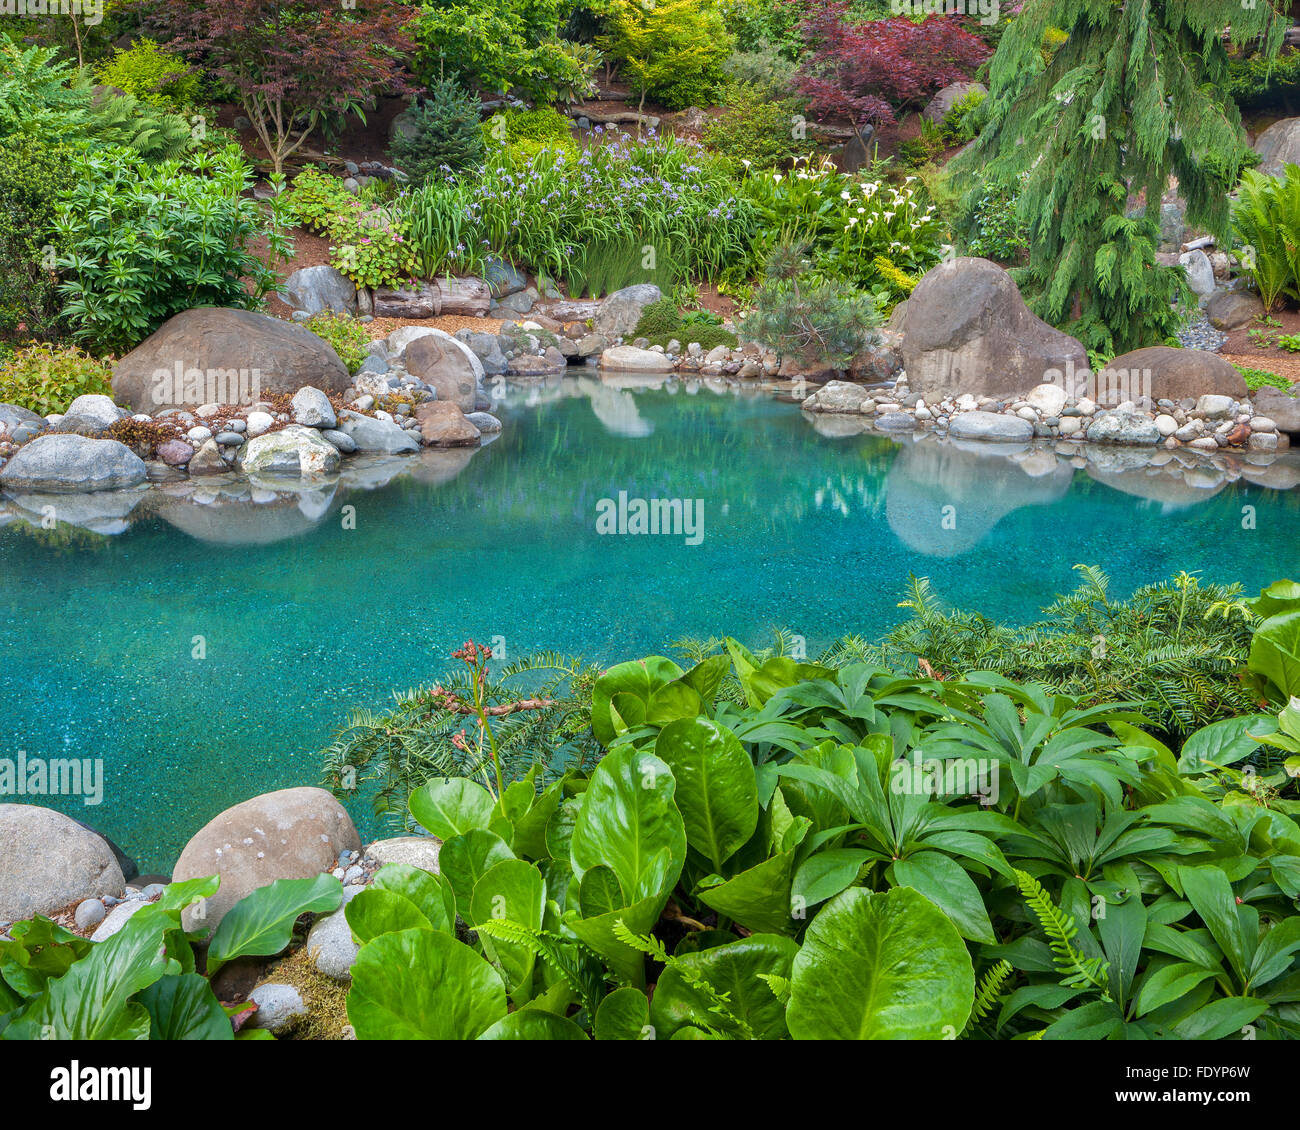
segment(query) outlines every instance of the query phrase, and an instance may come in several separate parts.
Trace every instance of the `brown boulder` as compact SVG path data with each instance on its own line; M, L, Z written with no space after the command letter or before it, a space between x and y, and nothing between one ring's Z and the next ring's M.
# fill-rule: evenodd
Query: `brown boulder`
M476 390L482 374L481 363L466 346L442 331L434 330L410 342L405 351L405 363L409 373L427 384L436 391L438 400L455 404L465 413L475 409Z
M925 275L909 297L903 323L902 357L910 389L929 402L964 394L1001 397L1023 393L1051 379L1048 374L1086 368L1088 355L1080 343L1030 313L1009 274L990 260L965 257L935 267Z
M1219 290L1212 295L1206 305L1205 310L1207 318L1214 327L1221 330L1228 331L1244 326L1265 313L1261 300L1255 295L1246 291L1233 291Z
M271 394L292 393L309 384L326 392L341 393L349 386L349 371L329 344L300 325L251 311L203 306L175 315L115 365L112 383L114 399L136 412L154 413L166 408L195 408L205 403L252 404Z
M433 401L420 404L415 411L415 417L419 421L422 440L427 447L454 447L477 446L481 441L481 433L456 404L446 401Z
M1211 352L1154 345L1115 357L1097 376L1098 395L1093 397L1100 405L1147 396L1154 402L1163 399L1174 401L1196 399L1205 394L1226 395L1238 400L1245 400L1250 393L1239 371L1220 356ZM1107 389L1115 390L1107 396Z
M214 930L228 910L245 895L276 880L307 878L332 870L341 850L360 850L360 840L350 817L339 802L325 789L306 787L284 789L253 797L222 812L195 834L184 848L173 870L174 882L216 874L222 878L219 890L210 899L186 912L184 923L187 929Z

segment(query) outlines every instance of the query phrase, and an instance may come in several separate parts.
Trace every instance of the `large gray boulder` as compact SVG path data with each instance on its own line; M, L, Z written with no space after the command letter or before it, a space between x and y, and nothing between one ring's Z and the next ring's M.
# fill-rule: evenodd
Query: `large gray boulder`
M174 882L216 874L222 879L218 893L185 913L186 929L214 930L231 907L247 894L278 879L310 878L333 869L341 850L360 850L360 840L351 818L335 798L323 788L301 787L276 791L251 798L220 813L188 841L173 870Z
M960 101L973 91L987 95L988 89L980 82L955 82L945 87L933 96L922 112L923 119L937 123Z
M0 486L9 491L31 491L45 493L79 493L128 488L143 482L148 474L143 461L121 442L69 434L44 434L22 446L0 472Z
M1261 300L1255 295L1246 291L1217 290L1209 299L1205 307L1206 316L1214 327L1221 330L1228 331L1250 324L1255 318L1260 317L1265 313Z
M1095 443L1107 443L1128 446L1153 446L1162 438L1154 419L1137 410L1121 408L1098 414L1088 428L1086 433L1089 441Z
M862 385L843 381L830 381L808 396L802 403L801 407L806 411L834 413L861 413L865 403L870 400L870 395Z
M1260 157L1259 171L1269 176L1282 176L1287 164L1300 164L1300 118L1287 118L1276 122L1261 133L1254 143L1253 148Z
M1031 314L1008 273L990 260L965 257L937 266L924 276L909 298L904 322L902 354L910 388L928 402L967 394L1000 397L1018 394L1050 380L1049 374L1087 368L1087 354L1082 344Z
M75 398L52 430L58 432L98 435L107 430L115 423L127 417L128 413L116 405L110 397L97 394L87 394Z
M467 345L443 331L435 330L410 342L405 348L405 364L408 372L434 389L439 401L455 403L465 414L474 411L477 390L482 381L484 373L482 362Z
M306 478L328 474L338 469L341 457L338 449L327 440L314 428L298 424L292 424L279 431L258 436L250 440L240 449L238 460L241 469L247 474L285 475Z
M1255 392L1253 399L1256 414L1273 420L1279 431L1291 434L1300 434L1300 383L1293 385L1289 392L1265 386Z
M277 393L292 394L307 384L333 394L345 391L351 382L346 367L328 343L296 323L245 310L206 307L191 309L175 316L115 365L113 383L114 399L136 411L153 413L169 407L193 409L205 403L250 404Z
M601 353L599 365L602 370L617 372L640 373L664 373L673 370L673 364L664 353L642 349L632 346L616 346L605 350Z
M356 314L358 307L356 286L341 272L329 265L319 265L300 269L292 273L286 281L285 302L292 307L312 315L325 311L343 314Z
M119 864L106 840L72 819L46 807L24 804L0 804L0 921L15 921L50 913L78 900L104 896L123 896L125 881Z
M339 429L355 443L358 451L363 453L400 454L418 451L420 445L410 433L396 424L345 409L340 415Z
M662 299L662 293L659 287L653 284L637 284L617 291L607 297L601 304L594 317L594 330L609 336L627 336L633 333L645 307Z
M982 411L972 411L952 417L948 433L951 438L995 442L1026 442L1033 438L1034 430L1032 425L1020 417Z

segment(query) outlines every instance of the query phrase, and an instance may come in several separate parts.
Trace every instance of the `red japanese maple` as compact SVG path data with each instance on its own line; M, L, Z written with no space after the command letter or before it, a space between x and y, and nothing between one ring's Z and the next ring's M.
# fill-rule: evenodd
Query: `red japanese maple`
M406 33L416 9L382 0L151 0L146 22L171 37L170 46L201 62L209 73L232 87L278 173L326 116L359 112L379 94L405 92L400 59L414 47Z
M920 105L945 85L968 78L990 53L983 41L963 28L955 17L933 17L916 24L905 15L877 21L855 23L848 18L849 0L833 0L809 15L799 26L808 51L796 84L816 117L847 117L857 126L893 122L895 108Z

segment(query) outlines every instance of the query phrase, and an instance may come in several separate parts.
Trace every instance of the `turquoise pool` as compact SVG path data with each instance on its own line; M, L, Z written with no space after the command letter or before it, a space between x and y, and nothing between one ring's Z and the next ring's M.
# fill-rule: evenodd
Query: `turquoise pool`
M1253 589L1296 568L1300 507L1296 458L1242 469L1236 482L1197 467L1144 469L1121 463L1077 467L1047 451L1015 453L872 435L822 435L796 408L761 396L720 395L704 387L629 391L586 377L514 392L502 408L504 435L479 452L420 458L384 487L316 492L285 503L175 501L131 514L129 529L114 536L38 532L17 520L0 529L0 694L7 756L103 758L104 802L48 801L107 832L148 871L168 869L189 835L224 807L263 790L318 781L318 751L353 704L383 705L392 691L431 679L463 639L502 636L511 657L546 647L608 661L642 654L680 636L730 633L761 647L777 625L805 635L810 650L845 632L877 633L899 617L896 605L910 572L928 576L943 599L1026 620L1054 593L1072 586L1075 562L1101 564L1122 592L1185 568ZM598 534L597 505L622 493L630 499L701 500L703 538Z

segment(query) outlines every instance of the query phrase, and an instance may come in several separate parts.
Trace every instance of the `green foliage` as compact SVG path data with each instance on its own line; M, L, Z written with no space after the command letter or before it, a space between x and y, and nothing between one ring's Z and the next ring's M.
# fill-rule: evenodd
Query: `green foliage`
M1028 246L1028 230L1019 213L1022 180L1006 183L986 185L984 193L974 203L967 230L966 249L968 254L1005 263L1016 261Z
M804 365L826 364L845 369L853 357L874 339L872 331L883 322L873 296L839 282L807 273L812 262L802 257L802 247L777 248L768 264L768 278L755 295L754 305L740 323L741 334L774 350L779 356L797 358Z
M1238 600L1241 587L1202 583L1182 573L1173 580L1139 588L1127 601L1111 597L1108 578L1095 567L1075 566L1082 573L1079 587L1042 610L1042 619L1019 628L1001 624L973 610L943 610L925 578L913 579L908 597L901 603L911 617L889 633L877 648L850 637L834 648L840 662L871 657L886 664L903 666L924 659L946 673L989 669L1016 680L1032 680L1092 703L1123 699L1138 701L1161 733L1184 736L1211 722L1251 711L1254 701L1239 679L1252 635L1250 617L1217 615L1218 610Z
M592 255L614 256L627 247L635 247L635 256L624 259L623 284L657 278L661 260L689 278L714 278L744 255L753 231L753 209L737 195L728 173L696 145L667 136L636 139L618 133L611 139L598 132L595 143L577 156L565 149L544 148L525 160L509 149L492 155L482 178L475 183L469 218L477 238L473 241L549 280L566 277L575 269L591 273Z
M703 311L696 311L684 316L670 296L644 307L633 334L634 338L645 338L653 345L667 346L670 341L676 340L683 348L693 342L698 343L706 353L720 344L731 348L737 345L737 336L722 327L721 322Z
M312 166L296 176L292 186L281 198L281 207L303 224L326 235L331 241L331 263L360 287L398 286L415 275L419 250L410 238L405 203L402 199L389 206L377 205L347 191L339 180Z
M1287 706L1274 732L1263 715L1232 719L1191 734L1178 755L1150 733L1131 702L1090 704L984 670L934 679L847 658L841 667L753 653L732 639L688 669L661 655L611 666L590 685L590 728L606 755L589 773L575 768L544 786L540 763L507 784L496 760L480 779L430 780L409 799L411 816L443 841L441 877L389 866L347 912L362 948L347 1009L360 1038L843 1039L1211 1039L1255 1025L1265 1039L1297 1035L1290 1003L1300 950L1300 840L1294 782L1279 772L1250 785L1230 767L1259 740L1300 752L1300 715ZM482 649L466 647L467 683L458 698L486 735L476 744L500 752L486 690ZM1300 587L1281 581L1255 602L1264 623L1300 602ZM456 910L476 933L457 935Z
M1225 238L1229 224L1228 195L1239 175L1242 135L1239 113L1224 93L1228 59L1223 34L1235 45L1259 40L1265 57L1277 52L1284 26L1270 4L1244 10L1236 0L1210 0L1190 6L1151 0L1117 6L1048 0L1023 10L1007 27L990 65L986 123L959 171L981 169L993 184L1025 176L1021 212L1028 225L1029 260L1022 273L1032 307L1052 324L1063 325L1090 348L1117 353L1162 341L1178 327L1172 304L1189 301L1184 280L1174 271L1155 268L1159 207L1171 174L1188 204L1188 222ZM1130 196L1144 191L1147 211L1135 220L1124 215ZM1062 29L1066 36L1044 61L1042 46L1050 28ZM971 187L967 210L984 190L981 179Z
M39 916L9 927L10 940L0 942L0 1040L116 1040L125 1039L234 1040L233 1024L204 976L196 972L196 956L182 922L182 913L193 906L196 910L220 888L218 876L171 883L158 900L137 910L116 935L94 944ZM310 879L277 881L240 899L219 924L208 958L208 976L235 957L277 954L289 944L293 924L302 913L335 910L342 900L342 885L330 875Z
M606 15L608 34L597 41L610 59L619 61L621 71L643 103L648 95L672 110L712 104L725 78L722 65L731 50L731 39L714 0L661 0L653 6L643 6L635 0L611 0Z
M181 116L144 103L129 93L124 97L94 92L89 76L62 58L58 49L35 46L21 48L5 34L0 34L0 138L19 136L95 149L127 146L146 159L155 161L176 158L191 148L195 140L191 123Z
M72 346L34 344L16 350L0 362L0 403L14 404L42 415L61 412L80 395L111 395L111 366Z
M1259 108L1280 103L1288 106L1300 89L1300 53L1293 48L1271 57L1266 54L1241 52L1229 59L1227 91L1240 108Z
M768 170L787 166L796 156L807 156L812 146L796 137L796 123L801 104L795 99L773 99L770 93L757 86L736 86L730 95L727 109L707 126L703 136L704 144L726 162L733 175L741 176L746 168Z
M1257 685L1266 697L1276 702L1287 703L1290 699L1300 697L1300 584L1283 579L1268 587L1253 601L1247 602L1252 611L1261 618L1252 639L1249 657L1249 670Z
M1241 374L1249 390L1253 392L1265 387L1270 387L1289 392L1292 382L1287 378L1267 371L1239 366L1235 366Z
M742 90L752 88L765 98L780 101L789 99L794 95L797 66L789 57L777 48L764 44L754 50L734 51L722 65L723 72L734 84L726 99L728 105L735 105L737 87Z
M57 251L52 235L57 197L66 187L67 171L76 151L65 145L18 134L0 142L0 338L51 338L59 336L57 277L52 267Z
M948 145L962 145L974 139L978 134L982 121L981 108L987 95L981 90L971 90L955 103L943 116L939 126L939 134Z
M840 173L829 161L798 160L790 173L750 172L743 185L763 224L752 244L749 270L763 265L780 244L804 244L812 267L816 273L877 295L879 304L891 303L908 292L876 262L881 256L894 268L917 279L938 262L947 233L936 206L927 202L911 176L897 187L864 175Z
M536 143L540 146L566 146L572 142L572 120L566 115L550 107L545 107L533 110L506 109L495 114L482 124L483 138L488 144L499 143L513 144L523 141Z
M306 328L330 344L350 373L355 373L367 359L370 336L361 322L351 316L330 311L320 311L309 318L304 324Z
M1233 234L1241 247L1238 252L1267 312L1275 310L1283 296L1300 300L1300 167L1288 164L1281 178L1268 176L1253 170L1246 171L1242 177L1237 200L1232 209Z
M456 77L467 87L480 86L500 94L515 90L540 103L549 103L584 83L591 61L568 49L557 37L557 29L571 6L568 0L485 0L468 5L451 0L424 0L416 20L415 37L421 48L413 64L416 75L426 85L443 78Z
M89 156L77 163L71 188L60 201L55 231L68 252L58 262L65 279L59 288L67 300L62 313L74 327L74 336L97 351L128 351L176 313L198 306L253 308L277 285L274 271L251 250L258 238L268 238L273 255L288 251L274 208L269 217L244 192L253 181L240 149L233 145L215 154L200 154L185 165L173 161L154 166L124 150Z
M484 147L479 125L478 101L462 89L454 80L446 79L432 83L422 99L410 108L413 135L399 134L393 138L392 157L417 185L435 176L445 176L478 167L483 159Z
M134 40L129 49L119 48L97 68L97 77L100 84L116 88L134 96L143 102L165 109L183 111L196 104L200 76L191 72L184 62L149 39Z

